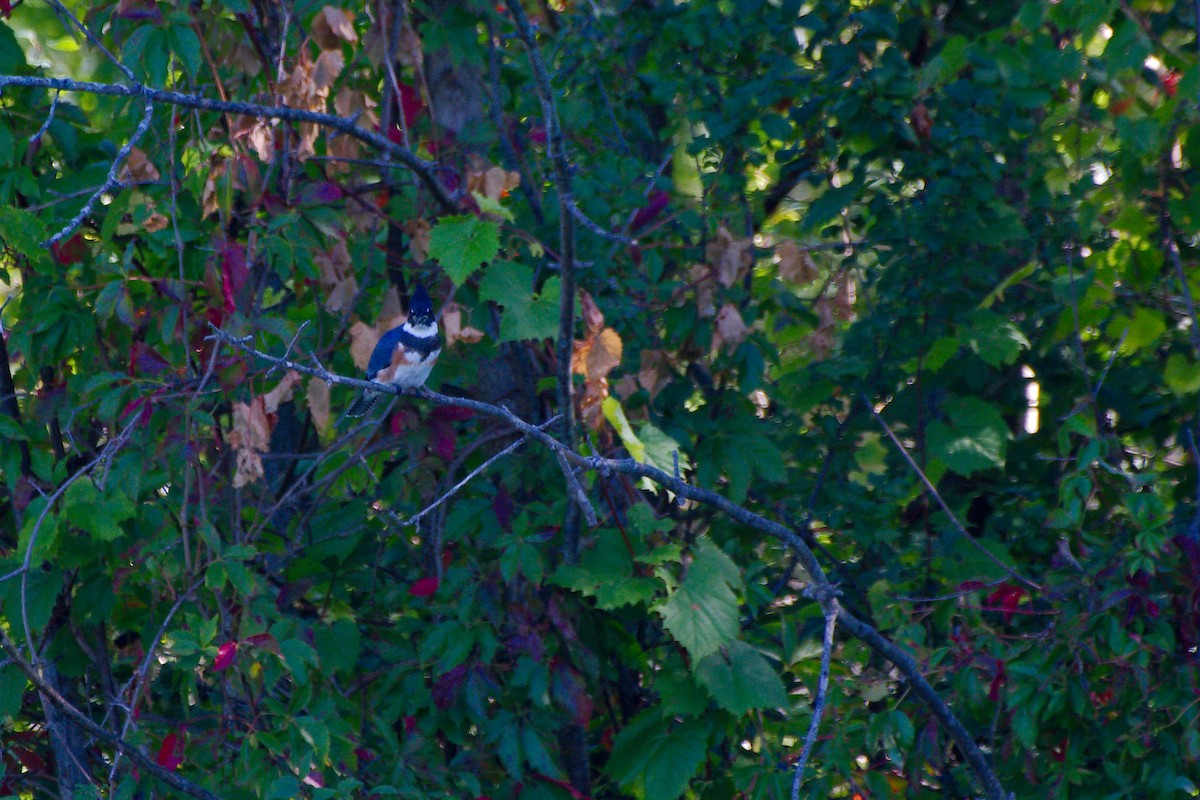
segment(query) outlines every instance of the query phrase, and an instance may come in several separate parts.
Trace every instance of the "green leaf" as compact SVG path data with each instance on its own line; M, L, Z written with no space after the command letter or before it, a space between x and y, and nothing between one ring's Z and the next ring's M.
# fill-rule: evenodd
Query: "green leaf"
M523 724L520 731L521 743L521 749L530 766L536 771L556 779L562 779L564 776L561 770L551 757L539 737L536 726Z
M20 425L11 417L6 414L0 414L0 439L15 441L29 441L29 438Z
M975 397L951 398L943 403L942 410L949 421L936 421L930 425L927 440L930 454L942 461L948 469L966 477L980 470L1004 466L1006 447L1010 432L1004 419L996 408Z
M734 641L725 648L706 657L696 667L696 676L722 708L739 716L756 709L785 707L787 703L786 690L777 672L762 654L745 642Z
M302 716L296 718L294 722L302 738L313 750L314 758L318 764L322 764L328 759L330 748L330 736L329 731L325 724L311 716Z
M49 238L47 231L36 215L29 211L0 204L0 239L6 245L13 248L36 266L46 266L50 263L47 256L48 250L40 244Z
M8 664L7 666L0 668L0 720L15 716L19 711L27 683L26 677L15 664Z
M695 663L736 639L738 635L738 602L730 586L740 582L740 575L734 575L728 557L706 540L702 540L696 549L694 559L683 582L657 610L664 620L664 626L687 651Z
M103 494L88 478L81 478L73 483L66 491L60 516L63 520L87 532L100 541L113 541L124 533L120 524L135 517L136 511L134 504L110 482Z
M971 315L971 325L965 336L967 344L989 365L995 367L1002 365L1012 364L1017 358L1022 349L1028 349L1030 344L1027 338L1010 322L997 314L980 310Z
M559 306L561 291L561 281L556 275L547 280L539 294L533 294L533 271L527 266L511 262L496 262L486 269L479 286L480 299L498 304L504 309L499 332L499 342L552 338L557 336L559 323Z
M615 737L612 751L605 769L624 791L634 792L645 798L656 800L674 800L683 794L691 778L703 763L707 753L707 731L699 724L684 724L673 727L654 709L649 709L638 716Z
M562 566L552 575L551 582L594 598L599 608L608 610L652 600L663 587L662 581L635 575L633 561L619 531L606 529L600 531L593 547L584 551L578 566Z
M623 445L633 459L641 463L646 463L646 447L633 430L626 417L620 403L615 397L609 396L602 401L601 408L604 416L617 433Z
M201 44L195 32L189 27L180 25L172 27L169 32L172 45L172 51L182 62L189 77L195 78L202 66Z
M1166 366L1164 370L1164 382L1171 391L1178 395L1192 394L1200 390L1200 365L1194 362L1183 354L1175 353L1168 356Z
M493 260L499 252L499 227L495 222L468 215L443 217L430 232L429 256L439 262L456 287L460 287L469 277L485 263Z

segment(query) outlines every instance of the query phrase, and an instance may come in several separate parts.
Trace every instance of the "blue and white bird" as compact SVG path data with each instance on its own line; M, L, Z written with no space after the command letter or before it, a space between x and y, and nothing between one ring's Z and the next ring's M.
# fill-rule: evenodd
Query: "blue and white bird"
M411 299L408 317L403 324L390 330L381 337L369 359L366 380L408 388L419 387L425 383L441 351L441 339L431 300L424 287L418 284ZM370 410L378 396L374 390L365 390L347 413L350 417L362 417Z

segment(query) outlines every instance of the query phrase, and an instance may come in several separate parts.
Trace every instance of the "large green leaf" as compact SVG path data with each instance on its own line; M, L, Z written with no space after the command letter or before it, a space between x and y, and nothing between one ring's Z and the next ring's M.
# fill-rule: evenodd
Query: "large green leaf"
M703 659L696 667L697 678L709 691L720 706L731 713L741 715L755 709L772 708L783 708L787 703L786 690L777 672L757 650L744 642L734 641L727 646Z
M673 726L654 709L650 709L637 717L615 737L612 751L605 769L622 788L646 800L674 800L684 792L690 779L704 761L707 750L707 732L704 727L694 722Z
M500 250L499 229L497 223L470 215L443 217L430 232L429 245L429 256L437 260L456 286L460 286L485 263L494 259Z
M995 407L977 398L950 398L942 404L947 420L933 422L929 427L927 440L930 454L945 463L947 468L961 475L967 476L981 470L1004 466L1006 447L1010 432L1004 419Z
M656 608L663 618L665 627L686 650L695 663L736 639L738 634L738 604L732 588L740 584L740 574L725 554L707 540L701 540L695 551L695 556L682 583L671 594L667 601Z

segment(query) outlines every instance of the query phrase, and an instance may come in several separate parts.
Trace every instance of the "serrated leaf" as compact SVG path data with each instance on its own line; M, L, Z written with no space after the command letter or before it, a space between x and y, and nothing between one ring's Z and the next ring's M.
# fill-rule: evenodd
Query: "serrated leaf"
M710 654L696 666L696 676L722 708L736 715L742 715L756 709L781 708L787 705L786 690L777 672L757 650L745 642L734 641L720 651Z
M430 232L429 257L437 260L456 287L460 287L469 277L485 263L493 260L499 252L499 227L495 222L468 215L443 217Z
M695 663L736 639L738 635L738 602L730 586L731 574L719 550L711 546L697 546L695 558L684 580L668 599L656 609L663 618L664 626L687 651Z
M624 606L652 600L662 588L662 583L655 579L635 575L633 562L618 531L602 530L597 537L596 543L582 554L579 566L561 566L551 578L553 583L594 598L601 609L610 610Z
M707 750L707 733L701 725L685 724L672 728L668 721L662 719L654 708L638 716L615 737L612 751L605 770L624 790L632 792L640 787L640 796L657 800L674 800L684 792L691 778L704 761Z

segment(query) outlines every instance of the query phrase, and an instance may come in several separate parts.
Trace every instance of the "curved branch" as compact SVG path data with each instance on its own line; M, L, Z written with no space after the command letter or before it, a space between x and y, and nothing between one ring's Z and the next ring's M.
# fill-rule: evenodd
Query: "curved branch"
M4 629L0 627L0 647L51 704L60 710L78 726L92 735L116 748L119 753L124 753L139 766L172 788L189 796L205 800L220 800L220 798L197 784L163 767L140 749L95 722L72 704L44 679L39 670L21 656L19 649Z
M783 543L791 550L808 573L812 582L810 593L817 601L826 615L833 614L844 629L894 665L909 682L914 692L946 728L963 754L990 800L1007 800L1008 796L985 755L970 733L928 681L914 658L868 623L860 619L836 603L838 590L829 580L814 553L795 531L733 502L714 492L694 486L660 469L631 459L617 459L582 455L549 434L503 407L472 399L448 396L423 387L413 390L345 377L267 354L250 346L248 338L238 339L214 327L213 337L274 364L322 379L332 384L372 389L383 393L416 395L437 405L467 408L499 419L546 447L572 465L603 473L617 473L647 478L677 495L715 508L734 520Z
M422 181L447 211L459 211L459 204L437 177L435 164L425 161L409 150L392 142L385 136L358 126L353 120L329 114L281 106L267 106L250 103L215 100L199 96L149 88L41 77L0 75L0 90L10 86L17 86L125 97L141 97L149 102L162 103L180 107L243 116L314 124L341 132L393 157Z

